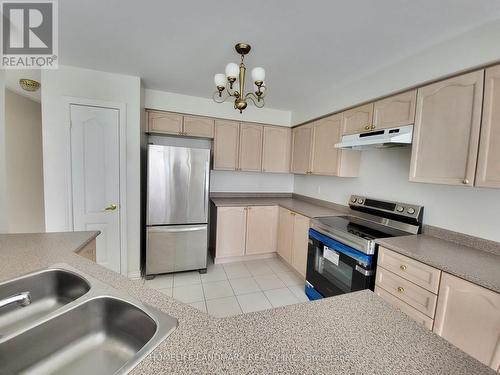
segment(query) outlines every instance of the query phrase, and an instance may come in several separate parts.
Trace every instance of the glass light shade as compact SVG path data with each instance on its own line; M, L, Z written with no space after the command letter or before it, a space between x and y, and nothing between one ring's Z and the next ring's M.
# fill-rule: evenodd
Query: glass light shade
M225 87L226 85L227 80L225 74L219 73L220 74L215 74L214 78L214 82L217 87Z
M227 64L225 69L225 73L228 78L230 77L233 78L237 78L239 74L239 68L238 64L234 63L231 63Z
M264 81L265 79L265 72L264 68L260 67L257 67L253 68L251 73L252 77L253 82L258 81Z

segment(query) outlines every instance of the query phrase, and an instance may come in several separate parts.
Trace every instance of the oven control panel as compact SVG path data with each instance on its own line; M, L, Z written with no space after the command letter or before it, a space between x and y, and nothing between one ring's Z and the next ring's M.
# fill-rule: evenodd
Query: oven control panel
M363 207L377 211L392 213L397 215L409 217L414 218L419 218L423 207L421 206L405 203L391 201L379 200L357 195L353 195L350 197L349 206L352 208L359 207Z

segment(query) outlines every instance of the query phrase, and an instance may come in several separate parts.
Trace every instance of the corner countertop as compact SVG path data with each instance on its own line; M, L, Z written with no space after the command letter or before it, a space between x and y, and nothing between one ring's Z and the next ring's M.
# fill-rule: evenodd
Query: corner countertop
M133 370L133 374L243 373L342 374L494 374L494 371L421 326L368 290L320 300L221 319L214 318L157 291L144 287L142 280L131 280L96 264L74 253L96 238L98 232L69 232L40 234L12 234L0 235L0 281L8 279L56 264L65 263L177 318L179 322L178 328Z
M471 282L500 293L500 256L496 254L466 246L427 235L423 234L419 235L405 236L381 239L375 240L378 244L396 252Z
M212 197L210 198L216 207L239 206L269 206L276 205L290 210L310 218L316 217L333 216L340 216L345 215L345 211L330 208L305 201L301 199L289 197L219 197Z

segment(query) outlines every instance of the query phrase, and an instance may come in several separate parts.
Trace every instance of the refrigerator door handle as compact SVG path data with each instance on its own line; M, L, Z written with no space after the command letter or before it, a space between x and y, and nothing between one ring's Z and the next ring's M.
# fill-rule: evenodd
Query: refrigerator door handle
M180 228L175 226L167 227L148 227L148 231L154 233L161 233L168 232L166 233L173 232L190 232L204 230L206 229L206 224L198 226L192 226L184 228Z
M209 186L210 163L210 161L207 161L206 164L205 178L204 185L205 194L204 195L204 202L205 216L207 223L208 221L208 204Z

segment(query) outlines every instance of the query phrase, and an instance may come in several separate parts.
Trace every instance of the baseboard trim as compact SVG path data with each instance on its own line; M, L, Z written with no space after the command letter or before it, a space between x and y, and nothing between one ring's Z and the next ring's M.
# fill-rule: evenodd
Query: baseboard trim
M277 257L277 253L275 251L274 253L260 254L252 255L236 256L219 258L215 258L214 260L214 264L222 264L235 262L246 261L255 260L268 259Z
M128 273L128 278L132 280L136 280L141 279L141 275L140 271L132 271Z

